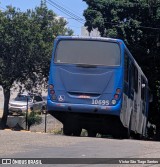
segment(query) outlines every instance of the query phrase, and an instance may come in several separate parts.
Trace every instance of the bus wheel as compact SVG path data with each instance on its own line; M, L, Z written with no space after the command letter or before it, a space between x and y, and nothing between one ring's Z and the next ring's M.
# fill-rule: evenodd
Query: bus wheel
M131 112L131 117L130 115L129 125L127 129L127 131L126 138L129 139L131 138L131 124L132 114L132 110Z
M141 135L137 133L134 133L133 135L133 139L140 140L141 139Z
M76 136L80 136L81 134L82 129L79 125L78 123L72 124L70 124L67 120L63 125L63 131L64 135L72 136L70 135Z
M93 130L87 130L88 134L88 137L96 137L97 132L96 132Z
M80 136L81 134L82 128L76 127L78 128L73 131L73 136Z
M124 131L122 135L121 134L121 138L126 139L130 139L131 137L131 123L130 121L129 126L128 128L124 128Z
M126 138L129 139L131 138L131 125L130 124L132 123L130 123L128 128L127 129L127 134Z
M63 134L69 136L73 135L72 134L72 130L68 124L64 124L63 127Z

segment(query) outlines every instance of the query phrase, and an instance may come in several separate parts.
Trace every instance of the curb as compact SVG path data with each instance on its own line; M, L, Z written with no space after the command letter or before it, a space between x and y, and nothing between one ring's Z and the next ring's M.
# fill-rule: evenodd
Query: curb
M45 134L49 134L46 132L47 133L43 132L34 132L26 130L20 130L8 129L3 129L3 130L8 131L12 131L23 132L32 133Z
M10 129L2 129L8 131L13 131Z

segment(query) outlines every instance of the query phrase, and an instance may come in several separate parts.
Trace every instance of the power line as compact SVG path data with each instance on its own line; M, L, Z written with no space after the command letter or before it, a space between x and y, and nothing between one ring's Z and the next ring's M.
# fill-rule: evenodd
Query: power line
M61 2L56 1L58 0L54 0L57 4L61 4L61 6L62 6L69 10L70 11L71 11L75 14L80 15L80 14L79 10L77 14L77 11L75 11L67 6L66 6Z
M140 28L149 29L156 30L160 30L160 28L150 27L143 26L139 26Z
M55 8L59 10L63 13L70 17L71 18L77 21L82 24L84 24L85 20L78 16L68 10L57 4L51 0L49 0L45 1Z
M54 4L56 6L61 9L65 12L67 12L67 13L72 15L73 16L77 19L83 21L85 20L71 12L65 8L60 5L56 3L51 0L47 0L51 2L50 3Z
M77 21L82 24L85 24L79 20L78 20L72 16L66 13L62 10L50 3L51 2L45 1L55 8L59 10L63 13L70 17L71 18Z
M68 16L70 17L66 19L73 19L77 21L82 24L84 24L85 20L72 12L63 7L59 4L55 2L54 2L51 0L47 0L46 2L50 4L52 6ZM154 27L140 26L135 27L137 28L151 29L154 30L160 30L160 28ZM106 21L103 23L111 24L109 25L120 27L120 23L118 21L117 23L107 22ZM0 6L1 9L6 10L4 7ZM130 27L134 27L135 26L130 25Z
M138 28L150 29L155 30L160 30L160 28L156 27L140 26L142 25L140 25L136 27L132 25L128 25L131 27ZM108 22L104 21L104 23L111 24L109 25L120 27L120 23L122 26L122 22L115 22L117 23ZM125 22L123 22L124 24L125 26ZM90 21L89 20L89 22L90 22Z

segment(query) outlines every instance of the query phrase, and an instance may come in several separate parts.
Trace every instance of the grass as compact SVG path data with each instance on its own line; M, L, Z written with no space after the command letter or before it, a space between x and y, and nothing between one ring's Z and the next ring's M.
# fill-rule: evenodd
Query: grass
M59 129L58 127L58 129L54 128L54 129L47 131L47 133L52 133L58 135L59 134L63 134L63 128Z
M87 130L83 129L82 128L81 136L85 137L89 135L88 134Z

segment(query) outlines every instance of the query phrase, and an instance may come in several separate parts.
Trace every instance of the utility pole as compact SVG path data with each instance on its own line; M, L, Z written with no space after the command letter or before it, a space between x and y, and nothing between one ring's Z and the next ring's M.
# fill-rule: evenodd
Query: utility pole
M28 95L27 97L27 101L26 114L26 130L28 130Z

